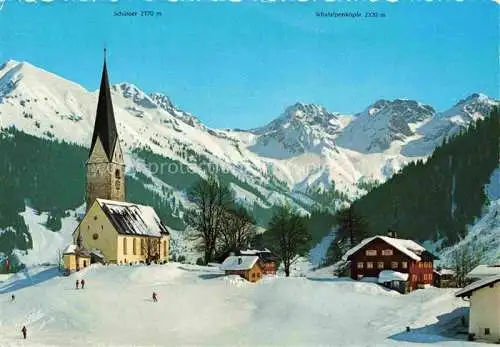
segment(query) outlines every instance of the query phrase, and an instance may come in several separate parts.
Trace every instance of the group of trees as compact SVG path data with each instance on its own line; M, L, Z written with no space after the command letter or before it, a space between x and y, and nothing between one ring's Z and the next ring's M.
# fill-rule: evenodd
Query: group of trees
M206 180L200 179L194 186L189 193L189 199L196 206L187 211L185 215L186 224L192 228L192 236L198 243L198 247L203 253L203 259L205 264L214 261L218 255L249 246L250 242L254 237L256 233L256 228L252 219L244 207L238 205L228 186L222 183L214 176L210 176Z
M385 233L390 229L397 232L398 236L423 241L444 239L443 245L451 245L466 234L466 227L480 215L487 198L483 188L489 181L491 174L498 166L500 155L500 114L498 108L494 108L488 117L477 121L450 139L445 139L425 163L421 160L409 164L382 185L374 185L366 195L353 202L350 207L337 212L335 218L336 236L329 250L327 263L330 264L338 260L345 251L365 238L376 234ZM457 275L462 284L464 276L479 262L481 252L472 246L454 250L452 267L457 271Z
M475 122L455 136L444 141L425 162L421 160L409 164L385 183L375 188L352 204L354 211L366 221L366 234L373 235L391 228L395 228L400 236L420 240L433 240L444 239L444 246L451 245L466 234L466 227L481 215L482 209L487 200L483 187L489 182L491 174L498 166L500 155L500 116L498 108L494 108L489 117Z
M198 243L199 250L203 252L203 260L205 264L214 261L219 257L227 255L230 251L236 251L251 246L270 248L279 258L283 264L286 276L289 276L291 266L298 258L302 254L308 250L310 235L307 230L305 220L306 219L288 205L278 206L269 223L265 239L262 238L262 234L257 234L254 221L247 210L236 202L234 197L227 185L223 184L215 176L211 176L207 179L198 181L189 193L190 200L195 206L186 212L185 221L191 228L193 237Z

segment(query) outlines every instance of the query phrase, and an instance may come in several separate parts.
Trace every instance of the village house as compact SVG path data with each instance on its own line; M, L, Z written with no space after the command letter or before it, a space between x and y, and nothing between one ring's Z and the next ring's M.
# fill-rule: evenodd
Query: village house
M444 269L434 269L433 274L433 284L435 287L444 288L457 287L457 280L456 273L454 270L450 269L442 268Z
M68 246L63 257L66 271L84 267L95 259L108 263L127 264L142 262L148 263L152 261L159 262L168 261L170 234L152 207L125 201L125 164L116 126L105 59L102 74L94 128L86 168L86 194L87 212L73 233L73 245ZM93 256L99 254L101 258Z
M379 278L379 274L383 271L385 280L382 284L393 286L397 289L404 292L413 290L424 286L433 284L433 261L438 258L416 242L409 240L385 236L376 236L365 239L356 246L349 250L343 257L344 260L350 261L350 277L357 280L364 278ZM398 282L406 282L406 288L401 288L402 284Z
M246 256L254 256L252 255L258 256L261 262L262 267L262 271L264 275L276 275L277 267L278 257L273 254L270 250L266 248L267 249L261 250L241 250L239 255Z
M455 295L458 297L469 298L470 303L469 326L469 338L472 340L482 340L496 343L500 343L500 274L487 277L481 280L477 281L458 291Z
M263 267L261 262L258 256L228 256L221 265L221 269L224 270L226 275L238 275L250 282L256 282L262 278L263 272Z

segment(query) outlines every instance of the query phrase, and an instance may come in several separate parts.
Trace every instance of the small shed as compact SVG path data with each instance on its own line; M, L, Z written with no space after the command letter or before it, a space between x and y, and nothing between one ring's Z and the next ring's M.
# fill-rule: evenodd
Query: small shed
M403 294L409 292L409 281L408 283L409 273L403 273L391 270L384 270L379 273L378 279L378 283L388 288L393 289Z
M238 275L250 282L256 282L262 278L263 268L260 260L258 256L228 256L221 265L221 269L224 270L226 275Z

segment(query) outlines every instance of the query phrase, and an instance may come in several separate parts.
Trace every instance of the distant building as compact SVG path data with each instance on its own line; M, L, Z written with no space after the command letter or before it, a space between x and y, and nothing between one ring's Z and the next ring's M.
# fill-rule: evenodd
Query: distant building
M408 290L413 290L424 286L433 284L433 261L438 258L423 247L414 241L385 236L374 236L364 240L359 244L348 251L342 259L350 261L350 272L351 278L358 280L367 277L373 277L378 278L380 273L385 270L390 270L397 273L408 274Z
M104 61L95 121L88 159L86 163L87 171L86 175L87 181L86 193L87 211L80 223L73 233L73 243L81 242L79 247L69 246L65 255L66 264L68 268L80 268L85 265L88 260L87 255L84 250L92 250L96 254L100 254L105 262L120 264L168 260L170 234L152 207L129 202L125 202L125 164L116 126L106 65Z
M433 285L436 287L444 288L455 287L457 286L457 282L456 273L454 270L448 269L434 269L433 274L434 274L433 279Z
M84 248L82 244L82 239L81 235L78 235L76 245L72 244L69 245L64 249L62 257L63 260L64 274L68 275L73 272L78 271L87 267L92 263L104 263L104 258L100 252L95 250L91 251Z
M455 294L457 297L470 298L469 336L474 339L482 340L500 343L500 274L487 277L481 280L475 282L460 290Z
M238 275L250 282L256 282L262 278L263 272L263 267L261 262L258 256L230 256L225 259L221 266L221 269L224 270L226 275Z
M265 248L267 249L261 250L241 250L239 255L246 256L250 256L254 255L258 256L261 261L262 266L264 275L275 275L277 270L278 257L272 253L269 249Z
M488 277L496 275L500 275L500 264L496 264L498 265L479 265L476 267L466 275L466 278L470 280L475 281L487 278Z

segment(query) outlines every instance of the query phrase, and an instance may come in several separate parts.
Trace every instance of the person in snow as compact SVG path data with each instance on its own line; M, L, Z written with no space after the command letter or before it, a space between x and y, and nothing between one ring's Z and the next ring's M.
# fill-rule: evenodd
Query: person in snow
M76 289L79 289L79 281L77 278L76 283Z
M158 300L157 299L157 295L154 291L152 295L153 302L157 302Z
M27 337L27 329L24 325L21 330L22 334L23 334L23 338L26 339Z
M15 301L15 296L16 295L12 294L11 299L12 303L13 302Z
M81 289L84 289L85 281L83 278L81 281Z

